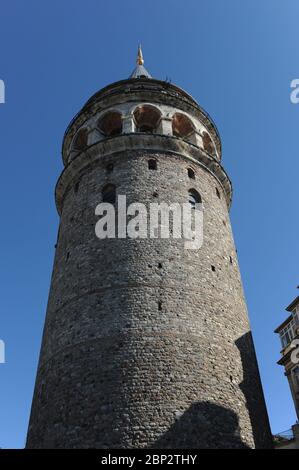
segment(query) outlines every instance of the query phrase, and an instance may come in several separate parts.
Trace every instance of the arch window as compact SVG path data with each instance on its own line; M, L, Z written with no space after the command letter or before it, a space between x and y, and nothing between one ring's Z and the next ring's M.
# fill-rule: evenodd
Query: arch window
M188 177L191 179L195 179L195 173L193 169L192 168L188 168L187 171Z
M194 189L190 189L188 193L188 201L191 206L192 209L196 209L196 205L202 203L202 200L200 194Z
M208 133L204 131L202 135L203 144L204 150L208 153L213 155L215 154L215 150L213 142L211 138Z
M152 106L148 105L143 105L136 108L133 114L137 132L153 133L157 132L160 124L161 119L161 115L160 111L156 108Z
M172 131L174 136L188 140L193 143L196 143L195 129L194 126L192 122L188 117L181 113L175 113L172 120Z
M108 163L106 166L106 171L108 174L113 172L114 168L114 167L113 163Z
M106 203L115 204L116 200L116 187L112 184L108 184L103 188L102 193L102 201Z
M157 170L157 161L155 159L151 159L149 160L148 161L148 169L151 170Z
M84 150L87 146L88 140L88 132L87 128L83 128L79 130L76 135L73 142L73 150L77 150L80 151Z
M99 119L98 122L98 127L101 133L106 137L110 137L120 135L122 132L122 117L120 113L115 111L111 111L104 114L104 116Z

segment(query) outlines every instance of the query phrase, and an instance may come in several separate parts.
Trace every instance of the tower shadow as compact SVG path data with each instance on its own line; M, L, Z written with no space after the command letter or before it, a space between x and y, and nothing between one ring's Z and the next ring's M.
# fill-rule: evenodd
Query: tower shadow
M266 448L270 449L273 448L273 442L263 391L261 383L259 371L251 332L248 332L239 338L235 343L240 352L243 369L243 380L239 386L245 397L251 423L255 445L255 448L260 449Z
M248 445L242 441L240 434L239 419L236 413L232 410L210 402L205 401L192 404L189 409L182 414L166 433L161 436L152 446L152 448L187 448L210 449L249 449ZM273 448L272 436L266 407L251 331L239 338L235 343L240 353L243 369L243 380L239 386L245 398L251 424L254 443L256 449L269 449Z
M244 442L243 444L240 434L238 417L234 411L209 402L198 402L190 406L168 431L157 440L151 447L156 449L161 448L165 449L170 448L186 448L209 449L250 449Z

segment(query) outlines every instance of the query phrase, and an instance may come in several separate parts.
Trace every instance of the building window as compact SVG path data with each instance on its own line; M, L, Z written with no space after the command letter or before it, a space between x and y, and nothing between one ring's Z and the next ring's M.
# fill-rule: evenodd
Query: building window
M193 209L195 209L197 204L201 204L202 201L201 198L200 194L194 189L190 189L188 195L188 201L192 208Z
M106 137L110 137L115 136L122 134L122 117L120 113L115 111L111 111L104 114L104 116L99 119L98 124L98 128L102 134Z
M196 143L195 129L193 124L191 120L185 115L181 113L175 113L172 120L172 131L174 136L177 137L187 140L193 143Z
M208 153L213 155L215 154L215 150L213 142L211 138L208 133L204 131L202 135L203 144L204 150Z
M157 161L155 159L151 159L149 160L148 161L148 169L151 170L157 170Z
M106 165L106 171L108 174L113 172L114 167L113 163L110 163Z
M74 189L75 194L77 194L77 193L79 189L80 181L79 181L75 184Z
M116 200L116 190L115 186L111 184L108 184L103 188L102 193L102 201L106 203L115 204Z
M77 150L80 151L84 150L87 146L88 140L88 132L86 128L83 128L78 131L74 139L73 144L73 150Z
M299 391L299 367L297 367L292 370L292 372L293 380L297 391Z
M296 330L299 326L297 317L293 317L285 327L281 330L280 331L280 336L283 349L284 348L286 348L292 341L295 338L296 334Z
M217 187L216 188L216 193L218 198L221 199L221 196L219 191Z
M192 168L188 168L187 170L188 176L190 179L195 179L195 173L193 169Z
M159 110L153 106L147 105L143 105L136 108L133 114L137 132L152 133L158 132L157 131L161 121L161 114Z

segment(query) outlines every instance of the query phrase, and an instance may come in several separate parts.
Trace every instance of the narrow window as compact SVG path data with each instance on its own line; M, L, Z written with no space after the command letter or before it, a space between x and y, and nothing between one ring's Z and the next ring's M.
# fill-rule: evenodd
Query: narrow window
M297 390L299 390L299 367L295 367L297 368L294 368L292 372L293 372L293 376L294 380Z
M162 303L160 300L158 303L158 310L161 311L162 309Z
M151 170L157 170L157 161L154 159L150 159L148 162L148 169Z
M221 199L221 196L219 191L217 187L216 188L216 193L219 199Z
M194 189L190 189L192 190L189 190L188 197L189 204L191 205L192 209L195 209L197 204L199 204L202 202L200 194Z
M112 163L108 163L110 164L107 164L106 169L106 171L108 174L113 172L114 167Z
M211 268L211 269L214 273L216 269L215 266L212 265Z
M188 177L191 179L195 179L195 173L193 169L189 168L187 169Z
M110 184L109 184L105 186L102 191L102 201L107 203L114 204L115 204L116 200L116 189L114 185Z
M79 181L75 184L74 189L75 195L77 193L79 188L80 182Z

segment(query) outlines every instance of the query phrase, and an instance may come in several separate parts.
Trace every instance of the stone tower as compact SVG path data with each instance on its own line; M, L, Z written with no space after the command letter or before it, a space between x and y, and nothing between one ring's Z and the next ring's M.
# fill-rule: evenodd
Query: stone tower
M221 143L216 127L207 113L183 90L168 82L152 79L143 65L142 53L139 49L136 67L130 78L109 85L92 96L71 122L64 136L62 153L65 166L56 186L56 201L60 222L54 265L27 440L27 448L255 448L271 447L271 436L247 314L229 216L232 191L230 180L221 164ZM203 219L203 245L197 250L185 250L184 239L140 238L96 238L95 226L100 217L94 214L96 206L102 201L113 203L118 211L117 195L126 195L127 202L202 203Z

